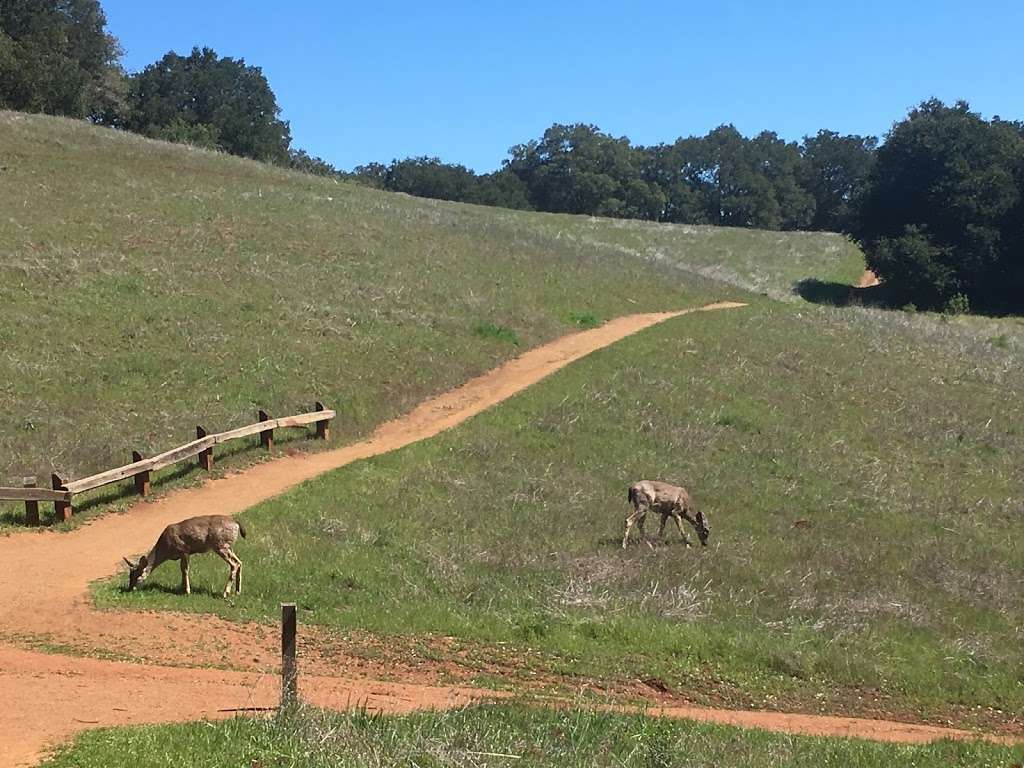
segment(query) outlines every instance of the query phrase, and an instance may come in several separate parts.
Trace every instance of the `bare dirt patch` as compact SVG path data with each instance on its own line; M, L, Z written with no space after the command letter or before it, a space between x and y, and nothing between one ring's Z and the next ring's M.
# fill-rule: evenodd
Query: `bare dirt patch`
M866 269L865 271L859 279L856 288L870 288L879 285L881 281L875 273L870 269Z

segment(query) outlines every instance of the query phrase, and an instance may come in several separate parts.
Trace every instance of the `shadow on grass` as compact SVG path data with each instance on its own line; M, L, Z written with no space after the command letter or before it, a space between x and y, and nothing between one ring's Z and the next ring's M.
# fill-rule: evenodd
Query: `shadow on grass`
M667 533L664 539L660 539L656 535L646 535L642 538L638 538L635 530L631 535L625 551L640 549L647 551L669 547L675 547L686 548L686 544L677 535L671 536ZM598 540L598 544L602 547L607 547L622 550L622 539L621 535L617 537L604 537ZM697 549L700 545L691 540L691 548Z
M182 591L180 585L168 585L156 583L144 583L136 587L135 592L144 594L150 592L159 593L176 596L184 598L198 596L206 596L216 598L221 598L222 593L207 585L201 585L191 584L191 595L185 595ZM123 594L129 594L129 590L126 583L118 590Z
M95 492L81 501L75 503L75 514L82 514L92 509L136 496L133 479L126 482L107 486L104 490ZM161 472L151 485L152 490L159 490L164 486L180 480L190 475L199 473L199 469L193 462L176 465L173 470L166 472Z
M836 282L824 281L814 278L807 278L794 284L794 292L808 302L840 307L851 306L864 306L887 309L893 309L898 307L897 301L885 283L874 286L862 288Z
M883 283L868 287L857 287L829 281L822 281L815 278L807 278L794 284L793 291L808 302L838 307L859 306L891 310L916 308L911 296L899 292L889 284ZM1021 314L1012 307L1004 306L971 306L969 314L994 318L1017 317ZM940 312L945 313L941 307L931 307L924 305L921 311Z

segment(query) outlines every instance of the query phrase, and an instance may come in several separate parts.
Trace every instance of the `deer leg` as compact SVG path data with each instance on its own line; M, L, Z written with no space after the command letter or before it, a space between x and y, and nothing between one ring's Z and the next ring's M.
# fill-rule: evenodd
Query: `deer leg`
M190 588L189 571L189 558L187 554L182 554L180 561L180 566L182 578L181 591L186 595L191 594Z
M635 504L633 512L628 515L626 521L626 528L623 540L622 549L626 548L631 529L636 523L642 535L645 518L649 508L645 500Z
M637 521L643 519L643 514L637 510L627 516L625 531L621 548L626 549L629 536L632 528Z
M686 534L683 529L681 521L681 516L677 513L672 515L673 518L685 545L690 548L691 544Z
M668 516L662 513L661 517L658 534L659 540L664 540L664 533L668 517Z
M230 593L235 580L236 570L235 564L231 558L229 549L218 549L216 551L217 555L223 559L229 566L229 575L227 583L221 596L226 599Z
M228 553L233 560L235 569L234 572L234 580L235 586L234 590L236 595L240 594L241 588L241 573L242 565L241 561L232 550L228 549Z

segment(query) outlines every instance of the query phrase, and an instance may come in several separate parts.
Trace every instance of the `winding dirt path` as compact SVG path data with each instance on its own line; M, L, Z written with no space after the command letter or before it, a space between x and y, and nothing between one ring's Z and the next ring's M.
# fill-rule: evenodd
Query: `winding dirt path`
M276 659L279 640L273 627L233 624L214 617L163 613L113 613L96 611L88 598L88 583L117 573L123 553L146 550L165 525L207 510L233 515L322 473L429 438L514 395L579 358L662 321L688 313L742 307L741 303L724 302L689 310L628 316L545 344L453 390L426 401L409 414L379 427L367 440L324 452L277 459L150 503L139 503L125 514L104 516L70 533L26 532L0 539L0 685L5 705L0 712L0 766L34 765L49 746L89 727L227 717L242 708L274 706L277 699ZM342 709L359 704L389 712L457 706L498 695L491 691L437 684L440 678L458 677L458 670L438 666L424 669L397 653L369 661L334 645L326 634L307 631L302 643L302 695L313 704ZM898 723L765 712L743 712L665 706L656 713L799 733L846 735L897 741L924 741L941 737L970 738L964 731ZM133 660L116 661L41 653L25 647L39 641L83 653ZM380 676L398 677L400 683L381 682Z

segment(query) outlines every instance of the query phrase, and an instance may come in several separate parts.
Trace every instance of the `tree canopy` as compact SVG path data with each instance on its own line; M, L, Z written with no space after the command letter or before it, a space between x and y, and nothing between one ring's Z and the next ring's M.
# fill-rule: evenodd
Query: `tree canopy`
M626 137L614 137L589 124L554 124L538 139L512 146L500 172L479 176L462 166L425 157L361 166L354 171L355 178L381 188L430 197L563 213L645 219L653 221L783 229L821 228L852 225L852 201L861 188L872 158L875 139L824 132L802 145L784 141L771 131L746 139L731 124L718 127L703 137L680 138L671 145L633 146Z
M110 115L118 98L123 76L118 64L120 49L116 39L106 31L106 18L97 0L3 0L0 4L0 107L102 121Z
M842 136L833 131L821 130L815 137L805 137L803 144L803 186L815 200L815 212L810 224L810 229L843 232L851 232L855 225L858 203L865 191L874 161L878 142L875 137L854 135Z
M356 167L350 176L356 180L373 187L423 197L519 209L531 209L524 186L518 177L504 169L490 174L479 175L461 165L442 162L439 158L425 156L392 161L390 165L372 163Z
M188 142L259 160L287 163L289 159L290 131L288 123L279 118L280 110L273 92L259 67L245 65L244 59L221 58L210 48L195 48L187 58L170 51L159 61L130 77L125 125L128 129L156 138Z
M532 207L543 211L636 218L657 219L664 204L664 195L660 190L643 179L636 164L638 157L632 150L628 138L612 138L594 126L582 124L567 125L555 124L544 133L540 140L514 146L504 166L522 181Z
M877 152L877 160L868 180L856 233L865 250L869 265L908 300L924 307L939 308L955 300L961 308L965 299L974 307L996 309L1024 309L1024 251L1021 247L1024 165L1024 137L1016 125L997 120L986 122L963 101L949 107L935 99L924 102L893 128Z

